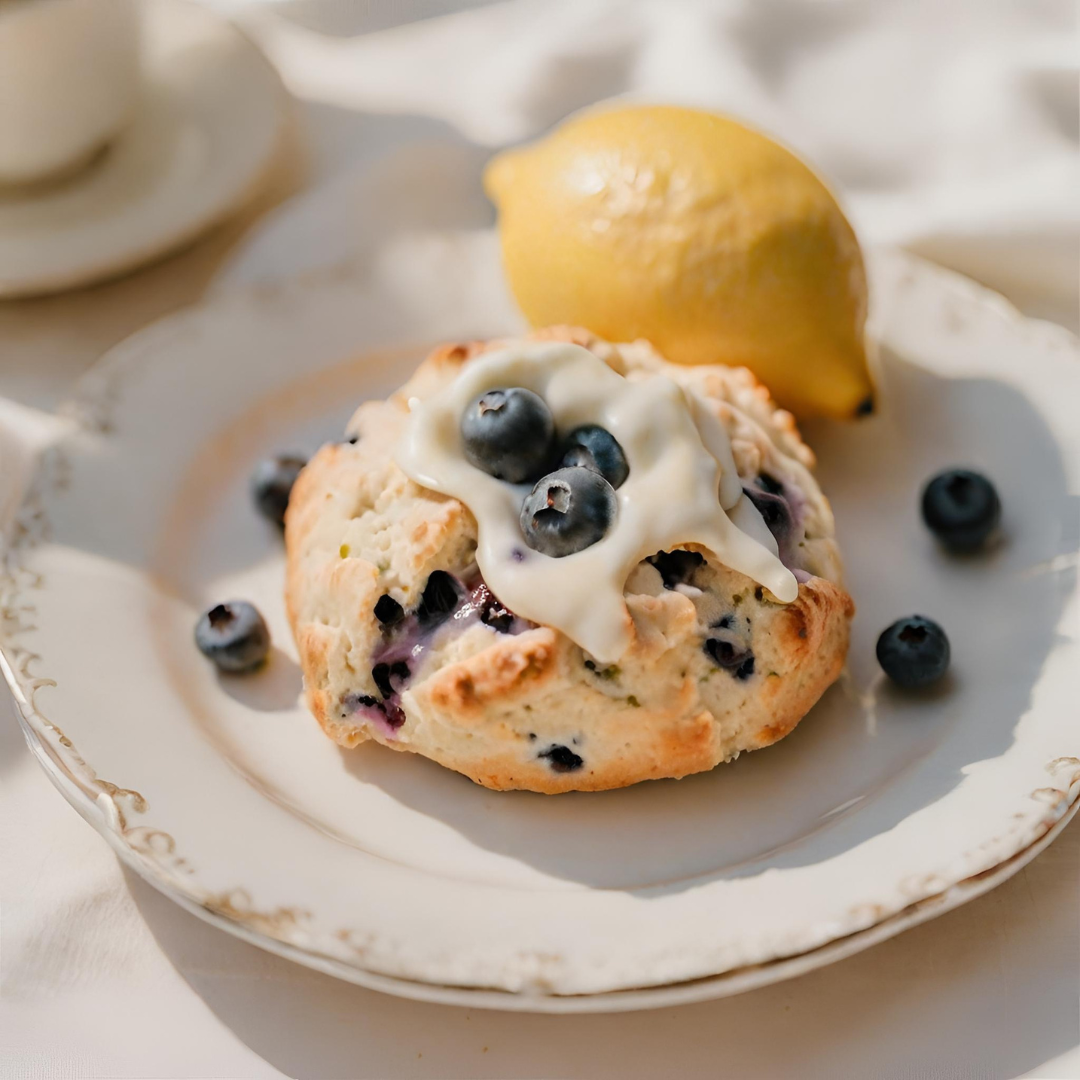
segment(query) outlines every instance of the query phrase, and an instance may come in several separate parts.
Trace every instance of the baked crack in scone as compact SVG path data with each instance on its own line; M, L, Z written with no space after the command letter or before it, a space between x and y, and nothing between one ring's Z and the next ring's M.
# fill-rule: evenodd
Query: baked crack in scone
M556 792L603 789L698 772L786 736L841 672L854 603L844 590L831 510L810 472L814 460L789 414L775 407L766 389L744 368L669 365L645 341L616 346L575 328L550 328L526 339L447 345L436 350L390 400L363 403L349 425L350 440L320 449L294 486L286 520L288 610L302 661L308 704L326 733L344 748L372 739L390 748L420 753L490 788ZM517 441L483 436L484 423L509 420L519 425ZM557 457L534 450L546 438Z

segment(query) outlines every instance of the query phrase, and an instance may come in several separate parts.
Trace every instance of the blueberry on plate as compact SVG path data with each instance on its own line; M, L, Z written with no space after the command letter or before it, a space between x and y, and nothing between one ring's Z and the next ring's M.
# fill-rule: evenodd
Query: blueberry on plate
M506 389L492 389L481 395L468 406L461 419L460 429L465 457L472 465L497 478L514 484L533 480L551 465L555 430L551 412L543 399L531 391L518 387Z
M942 628L930 619L917 615L901 619L889 626L879 637L876 649L877 659L887 676L898 685L907 688L916 688L928 685L943 677L949 665L951 652L948 639Z
M629 466L622 448L616 439L604 428L595 424L586 424L573 429L564 439L561 461L563 467L580 466L592 469L602 475L614 489L618 489L629 476Z
M922 495L922 513L925 523L947 549L958 552L969 552L981 548L999 524L1001 515L1001 504L993 484L981 474L966 469L951 469L936 475L926 486Z
M195 639L198 649L224 673L246 673L258 668L267 658L270 647L270 634L263 617L252 604L240 599L215 605L200 617L195 628Z
M262 460L257 464L252 474L250 484L252 496L260 512L271 521L280 526L284 525L284 519L292 488L300 472L307 463L305 458L292 454L283 454Z
M580 551L596 543L604 537L614 520L617 512L617 501L613 488L600 474L590 469L578 466L558 470L540 480L523 502L520 518L520 524L526 543L536 551L557 559Z

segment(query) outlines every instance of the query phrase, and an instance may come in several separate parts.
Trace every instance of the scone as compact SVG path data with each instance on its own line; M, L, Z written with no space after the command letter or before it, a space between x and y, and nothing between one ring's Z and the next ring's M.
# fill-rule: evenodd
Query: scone
M831 510L809 470L814 460L789 414L775 407L766 389L744 368L669 365L645 341L616 346L575 328L552 328L516 341L473 342L437 348L390 400L363 403L350 423L348 441L323 447L298 477L286 515L287 605L302 664L309 707L327 734L344 748L372 739L390 748L420 753L489 788L554 792L604 789L699 772L786 736L842 671L854 603L844 590ZM550 394L561 465L604 472L589 455L567 458L566 429L605 416L624 453L629 476L594 480L605 502L582 527L600 530L584 550L561 551L541 535L564 493L544 480L499 477L498 468L470 464L458 423L459 404L509 374ZM621 402L604 412L605 393Z

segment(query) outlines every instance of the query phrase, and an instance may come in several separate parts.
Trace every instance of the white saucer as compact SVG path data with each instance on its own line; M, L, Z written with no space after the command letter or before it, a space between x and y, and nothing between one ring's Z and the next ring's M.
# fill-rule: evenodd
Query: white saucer
M188 242L229 214L254 194L280 141L288 100L277 73L259 51L235 26L204 8L178 0L152 0L145 5L145 84L143 101L131 126L93 165L68 181L46 188L0 192L0 298L41 294L83 285L128 271Z

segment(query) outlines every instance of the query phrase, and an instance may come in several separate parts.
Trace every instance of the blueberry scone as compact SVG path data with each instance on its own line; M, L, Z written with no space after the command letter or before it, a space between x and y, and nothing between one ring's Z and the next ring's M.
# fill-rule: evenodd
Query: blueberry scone
M792 421L745 368L670 365L645 342L615 345L573 328L552 328L521 339L442 346L390 400L363 403L349 424L347 441L320 449L293 488L286 520L288 610L301 658L309 707L328 736L345 748L370 740L432 759L490 788L554 792L603 789L702 771L786 736L842 671L854 603L843 588L832 514L810 470L814 459Z

